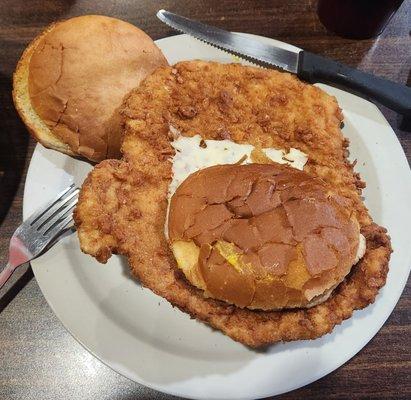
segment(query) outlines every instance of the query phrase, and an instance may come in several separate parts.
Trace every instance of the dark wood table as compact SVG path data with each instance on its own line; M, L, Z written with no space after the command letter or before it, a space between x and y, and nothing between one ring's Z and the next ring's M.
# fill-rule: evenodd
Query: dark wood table
M406 0L379 39L356 41L339 38L325 30L318 20L316 13L316 1L288 0L246 1L241 0L175 1L54 0L2 0L0 4L0 193L0 252L2 261L6 261L9 237L20 223L24 183L29 162L35 144L16 115L11 98L11 77L17 61L27 43L51 21L89 13L104 14L121 18L139 26L154 39L176 34L156 19L155 14L158 9L163 8L230 30L254 33L281 40L404 84L410 85L411 29L411 1ZM63 327L47 304L29 268L22 268L0 294L0 399L94 399L167 399L172 397L151 390L126 379L106 367L79 345ZM396 308L383 328L363 350L345 365L321 380L281 397L285 399L370 399L411 399L411 331L410 324L411 290L409 283ZM384 114L396 132L409 160L411 156L411 122L381 106Z

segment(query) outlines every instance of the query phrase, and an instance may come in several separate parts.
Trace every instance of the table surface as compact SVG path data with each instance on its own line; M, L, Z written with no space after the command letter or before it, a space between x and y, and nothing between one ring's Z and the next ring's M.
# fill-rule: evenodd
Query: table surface
M25 176L35 144L18 118L12 103L11 92L11 77L17 61L28 42L52 21L83 14L104 14L120 18L139 26L155 40L175 33L156 19L155 14L161 7L229 30L248 32L278 39L410 86L411 28L411 1L406 0L379 38L359 41L340 38L326 31L316 16L316 1L292 0L243 1L239 0L177 1L43 0L2 0L0 10L0 191L0 253L2 261L6 260L9 237L20 223ZM48 306L29 268L23 267L0 293L0 399L122 399L166 399L173 398L137 384L115 373L92 356L70 336ZM382 329L364 349L345 365L319 381L280 397L286 399L315 399L380 398L411 399L411 334L410 321L411 289L408 284L396 308ZM380 108L394 129L410 161L411 157L411 122L385 108Z

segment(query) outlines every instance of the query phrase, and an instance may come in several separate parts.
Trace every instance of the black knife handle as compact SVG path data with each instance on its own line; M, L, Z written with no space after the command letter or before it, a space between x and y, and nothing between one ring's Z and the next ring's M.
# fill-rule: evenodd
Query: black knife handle
M393 82L361 71L347 66L332 60L306 51L301 51L299 57L299 63L298 76L303 79L311 83L320 82L335 84L357 92L377 101L391 109L399 113L407 116L411 116L411 87Z

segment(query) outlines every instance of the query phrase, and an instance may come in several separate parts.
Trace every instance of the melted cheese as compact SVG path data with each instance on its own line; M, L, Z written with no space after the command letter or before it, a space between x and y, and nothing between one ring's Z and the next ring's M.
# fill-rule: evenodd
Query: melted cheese
M172 160L172 166L173 178L169 188L169 196L170 198L179 185L191 174L199 170L216 165L231 164L235 164L242 160L242 164L248 164L252 162L251 156L254 146L247 144L239 144L229 140L202 140L198 134L192 137L179 136L171 143L176 152ZM275 162L282 164L287 164L302 171L308 159L306 154L292 147L288 153L284 149L267 148L261 149L269 159Z

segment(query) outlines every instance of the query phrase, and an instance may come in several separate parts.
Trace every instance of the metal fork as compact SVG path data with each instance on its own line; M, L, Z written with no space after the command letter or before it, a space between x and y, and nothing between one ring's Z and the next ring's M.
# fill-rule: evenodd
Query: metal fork
M34 259L43 253L48 245L53 244L53 240L57 239L73 219L72 215L72 211L78 200L79 189L73 184L61 192L58 196L32 215L17 228L10 241L9 252L9 259L7 265L0 273L0 289L3 287L16 268Z

